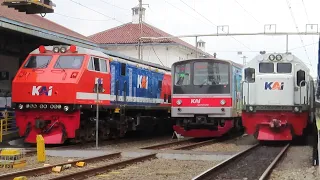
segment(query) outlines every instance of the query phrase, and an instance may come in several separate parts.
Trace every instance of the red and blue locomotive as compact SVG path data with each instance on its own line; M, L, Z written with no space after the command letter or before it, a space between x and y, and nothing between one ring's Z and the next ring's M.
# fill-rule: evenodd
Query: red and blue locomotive
M73 46L57 45L59 46L42 46L30 53L18 71L13 81L12 88L12 101L16 110L16 122L20 135L25 137L25 143L36 143L36 134L42 134L46 144L61 144L68 140L77 141L75 142L95 140L96 108L99 102L99 135L101 139L124 136L127 131L144 130L153 131L167 126L172 127L170 123L171 89L171 78L170 69L162 66L126 57L119 57L111 56L103 50L94 50ZM98 78L102 80L97 89ZM97 101L97 91L99 91L99 101Z

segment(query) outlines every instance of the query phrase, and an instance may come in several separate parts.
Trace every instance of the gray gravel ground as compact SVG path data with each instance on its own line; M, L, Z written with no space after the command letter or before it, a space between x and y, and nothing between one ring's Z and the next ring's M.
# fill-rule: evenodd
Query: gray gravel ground
M108 179L117 180L123 180L127 179L134 180L162 180L166 179L175 180L184 180L191 179L206 170L210 168L219 163L218 161L183 161L173 160L156 159L147 161L135 164L136 165L129 166L125 168L117 170L104 174L89 178L92 180Z
M211 152L209 151L216 152L233 152L242 151L248 148L257 143L257 141L252 137L254 136L242 136L244 137L240 137L223 142L216 143L209 145L204 146L197 148L191 150L194 151L202 151Z
M304 179L309 180L319 180L320 178L320 174L317 173L317 167L313 167L312 164L312 147L308 146L292 146L282 160L273 171L269 179L272 180L300 180Z
M160 138L154 139L156 138L140 141L134 141L117 144L104 145L100 146L100 149L114 151L132 150L141 148L142 147L155 145L165 143L178 141L177 139L173 139L166 137L164 138ZM88 149L95 149L93 148L85 148Z

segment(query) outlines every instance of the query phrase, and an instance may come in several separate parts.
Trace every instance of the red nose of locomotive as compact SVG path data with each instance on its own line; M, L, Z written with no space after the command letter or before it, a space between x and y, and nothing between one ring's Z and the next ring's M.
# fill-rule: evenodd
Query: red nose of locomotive
M80 77L81 73L81 66L85 56L72 53L71 50L75 51L72 45L68 51L66 47L53 47L52 50L46 50L44 46L40 46L40 48L36 50L28 56L26 60L22 65L15 77L12 84L12 101L15 103L73 103L76 95L75 94L76 84Z

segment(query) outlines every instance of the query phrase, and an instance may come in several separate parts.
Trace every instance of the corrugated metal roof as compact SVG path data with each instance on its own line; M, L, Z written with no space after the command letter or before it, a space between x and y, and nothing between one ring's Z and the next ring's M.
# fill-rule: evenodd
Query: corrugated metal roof
M8 7L0 5L0 16L11 20L27 24L33 26L37 27L50 31L58 33L76 38L90 42L94 42L85 36L78 33L58 24L53 22L38 15L32 15L21 12L18 12L18 11ZM0 0L0 4L4 1Z

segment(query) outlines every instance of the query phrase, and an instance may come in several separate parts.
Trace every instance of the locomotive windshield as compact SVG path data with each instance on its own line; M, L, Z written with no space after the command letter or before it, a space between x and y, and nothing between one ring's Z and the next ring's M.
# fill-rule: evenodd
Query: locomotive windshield
M190 61L178 63L175 65L174 72L175 70L173 93L178 94L226 94L230 93L229 76L229 69L230 65L226 62L213 60L196 60L194 61Z
M28 60L24 67L25 68L46 68L50 62L52 58L52 56L31 56Z
M63 69L80 69L83 63L84 56L60 56L57 61L54 67L54 68Z

